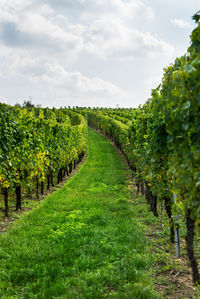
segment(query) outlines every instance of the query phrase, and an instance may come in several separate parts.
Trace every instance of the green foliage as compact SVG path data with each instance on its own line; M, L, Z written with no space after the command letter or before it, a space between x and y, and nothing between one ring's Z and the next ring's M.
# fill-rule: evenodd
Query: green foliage
M72 161L78 161L80 155L84 153L86 149L86 135L87 131L86 122L82 116L75 112L64 109L59 110L55 109L51 110L47 108L45 109L29 107L23 109L16 106L12 107L6 105L0 104L0 187L5 188L14 188L18 185L22 185L32 181L34 177L38 178L39 182L44 181L46 175L57 172L62 167L67 167Z

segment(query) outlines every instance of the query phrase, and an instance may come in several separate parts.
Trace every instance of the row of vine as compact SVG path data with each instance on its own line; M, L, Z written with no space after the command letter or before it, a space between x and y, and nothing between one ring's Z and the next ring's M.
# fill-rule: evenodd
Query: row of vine
M56 172L58 184L63 178L65 174L71 172L74 165L82 159L86 148L86 122L82 116L72 111L65 109L56 109L26 108L12 107L4 104L0 104L0 185L3 194L5 205L5 216L8 216L8 193L14 190L16 194L16 210L21 209L21 200L22 186L30 184L36 180L36 196L39 197L39 186L41 187L40 193L44 195L44 181L47 180L47 189L54 185L53 178Z

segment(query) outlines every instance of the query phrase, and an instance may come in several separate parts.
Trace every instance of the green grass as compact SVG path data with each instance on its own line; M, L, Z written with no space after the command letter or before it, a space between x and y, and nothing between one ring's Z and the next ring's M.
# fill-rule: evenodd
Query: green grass
M137 213L129 199L130 195L123 163L113 146L102 136L89 128L88 159L77 174L60 189L49 196L41 202L40 206L22 216L9 231L0 237L0 298L7 298L132 298L158 298L153 290L152 259L148 244L144 237L141 226L137 225Z

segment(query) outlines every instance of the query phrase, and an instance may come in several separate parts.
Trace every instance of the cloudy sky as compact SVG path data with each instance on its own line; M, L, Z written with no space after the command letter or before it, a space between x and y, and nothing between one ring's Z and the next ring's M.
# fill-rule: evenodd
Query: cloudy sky
M150 95L151 89L157 87L162 77L163 68L173 62L176 57L184 54L189 46L189 35L195 26L191 18L200 8L200 0L0 0L0 102L6 102L10 104L21 103L25 100L31 99L33 103L51 107L68 106L74 106L135 107L145 102Z

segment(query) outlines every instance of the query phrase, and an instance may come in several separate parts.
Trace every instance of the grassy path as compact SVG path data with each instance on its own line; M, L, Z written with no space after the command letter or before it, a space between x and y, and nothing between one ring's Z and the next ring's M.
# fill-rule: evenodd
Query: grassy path
M151 257L148 252L148 248L137 222L135 213L132 204L128 200L129 194L123 162L112 145L102 136L89 128L89 142L88 159L77 174L61 189L50 195L46 200L42 202L40 207L26 214L18 221L13 226L8 232L0 237L0 298L131 298L157 298L152 290L152 283L150 277L150 273L147 275L151 262Z

